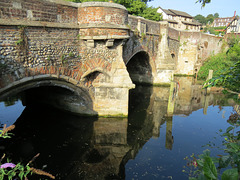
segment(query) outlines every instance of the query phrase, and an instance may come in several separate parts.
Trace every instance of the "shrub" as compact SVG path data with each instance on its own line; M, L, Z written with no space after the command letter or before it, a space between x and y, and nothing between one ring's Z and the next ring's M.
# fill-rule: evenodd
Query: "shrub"
M203 65L200 69L198 73L198 78L206 80L208 76L209 70L212 69L214 73L213 72L213 77L215 77L220 76L220 75L225 73L228 69L234 65L234 62L230 60L230 59L226 53L219 53L219 54L211 56Z

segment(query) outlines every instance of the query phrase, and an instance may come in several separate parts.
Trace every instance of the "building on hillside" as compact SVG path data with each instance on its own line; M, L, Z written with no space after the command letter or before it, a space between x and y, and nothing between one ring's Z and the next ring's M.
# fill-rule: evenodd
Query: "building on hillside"
M222 18L217 18L213 21L212 26L213 27L225 27L232 21L234 17L226 17Z
M240 19L239 18L235 16L232 20L227 26L225 30L226 34L233 33L239 33L240 35Z
M172 27L179 30L187 30L196 31L200 31L201 27L201 23L200 23L195 20L194 20L192 16L185 12L171 9L162 9L160 6L157 12L162 14L163 18L163 20L168 21L170 27Z

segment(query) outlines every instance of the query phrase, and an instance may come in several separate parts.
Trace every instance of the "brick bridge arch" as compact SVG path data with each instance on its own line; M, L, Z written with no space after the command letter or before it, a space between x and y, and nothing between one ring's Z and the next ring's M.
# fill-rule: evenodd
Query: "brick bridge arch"
M39 103L44 102L44 103L55 107L61 109L66 110L70 112L84 115L98 115L93 109L93 96L89 92L88 88L81 85L80 84L77 86L71 83L71 79L67 80L63 78L57 77L53 77L50 75L38 75L33 77L28 77L17 80L5 87L0 89L0 100L3 100L7 97L15 95L20 95L24 104L27 105L33 103Z
M153 83L153 71L152 69L156 67L152 65L154 64L150 62L150 58L148 53L147 52L142 50L137 50L139 51L135 51L134 53L126 63L127 69L127 70L132 81L136 84L147 84L152 85Z
M139 64L140 73L132 73L139 76L133 80L133 81L143 83L154 84L169 83L175 71L176 65L179 71L183 69L186 72L191 72L196 62L196 57L207 57L211 52L207 48L217 49L214 38L212 38L207 47L202 48L200 41L206 41L210 37L196 32L182 32L169 28L168 22L158 22L147 20L143 18L129 15L127 9L123 6L118 4L105 2L92 2L78 3L56 0L40 0L36 1L12 0L2 4L4 11L0 11L0 96L7 92L9 87L18 87L14 84L28 83L31 81L43 79L51 81L51 77L56 84L60 82L64 82L68 83L69 87L74 86L85 89L91 98L93 111L102 116L126 116L128 113L128 94L130 89L135 87L132 81L127 70L127 66L133 67L134 61ZM172 58L170 51L176 52L176 59ZM140 57L144 61L137 61Z

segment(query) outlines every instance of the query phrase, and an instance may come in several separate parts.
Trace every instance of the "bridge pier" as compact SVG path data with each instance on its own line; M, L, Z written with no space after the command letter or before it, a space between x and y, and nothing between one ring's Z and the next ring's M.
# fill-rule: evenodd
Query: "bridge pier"
M94 96L93 107L94 111L98 112L99 116L127 116L128 114L128 108L129 90L135 87L130 78L123 60L122 57L123 46L122 44L117 47L118 57L117 55L116 60L112 64L111 78L110 78L109 82L101 82L93 83L94 89L95 87Z
M156 73L154 77L153 83L156 84L162 84L166 83L169 84L173 78L176 62L174 62L174 60L171 56L169 49L165 47L168 45L168 33L169 27L168 22L164 21L163 22L159 22L160 28L160 38L158 47L158 51L156 61Z
M92 2L76 3L59 0L26 1L22 0L14 0L1 4L4 10L0 15L0 100L11 91L18 92L24 91L42 86L58 86L69 90L80 96L87 97L87 102L80 110L84 113L91 115L108 116L126 116L128 113L128 90L135 87L133 83L148 84L157 84L170 83L175 69L175 67L189 69L185 66L195 65L187 61L194 61L194 58L185 57L187 51L188 56L195 55L201 51L202 56L207 57L211 51L211 47L215 49L218 43L211 38L210 41L208 35L202 35L193 33L189 39L189 32L179 32L168 27L168 22L157 22L129 15L127 9L123 6L118 4L105 2ZM70 111L78 111L77 104L81 104L82 100L71 101L64 103L61 98L55 98L54 102L59 100L58 106L64 106L68 104ZM179 41L190 42L183 50L179 49ZM195 48L199 47L199 50L184 51L189 47ZM200 43L199 39L205 38ZM181 52L185 55L180 56ZM37 11L35 7L39 7ZM178 56L181 58L179 62ZM89 111L85 109L85 105Z

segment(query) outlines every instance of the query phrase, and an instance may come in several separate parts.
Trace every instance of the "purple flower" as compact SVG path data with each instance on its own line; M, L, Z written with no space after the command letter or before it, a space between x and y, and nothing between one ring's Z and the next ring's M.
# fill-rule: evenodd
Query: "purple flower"
M13 168L16 166L16 165L12 163L5 163L4 165L3 163L0 167L1 168L10 168L8 167Z

